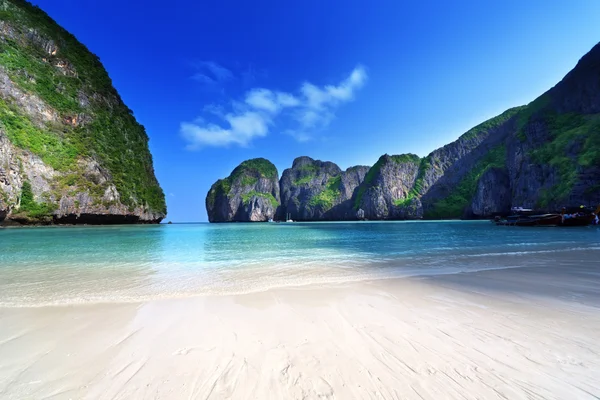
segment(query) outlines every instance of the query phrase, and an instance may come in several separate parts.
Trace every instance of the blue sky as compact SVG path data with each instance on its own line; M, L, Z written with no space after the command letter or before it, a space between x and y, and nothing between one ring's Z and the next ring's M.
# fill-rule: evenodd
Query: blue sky
M415 153L421 156L453 140L473 126L514 106L526 104L558 82L600 39L600 2L591 0L561 1L513 1L329 2L310 0L299 2L265 1L209 1L175 0L159 3L136 0L41 0L33 1L101 58L121 96L147 130L158 178L166 194L169 211L167 219L176 222L207 221L204 198L214 180L227 176L236 165L247 158L264 157L274 162L280 173L300 155L333 161L343 168L359 164L371 165L383 154Z

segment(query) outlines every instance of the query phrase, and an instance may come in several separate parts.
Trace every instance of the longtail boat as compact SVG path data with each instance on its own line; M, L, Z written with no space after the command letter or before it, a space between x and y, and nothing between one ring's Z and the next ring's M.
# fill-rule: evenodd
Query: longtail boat
M562 216L559 214L542 214L538 215L515 215L509 216L504 219L497 218L495 221L497 225L508 226L559 226L562 221Z
M600 205L593 213L590 209L580 206L581 207L568 209L563 208L561 213L540 213L536 214L528 209L517 209L513 208L513 212L517 210L522 211L504 218L496 217L493 221L496 225L505 226L518 226L541 227L543 226L562 227L587 226L597 221L597 216L600 215Z

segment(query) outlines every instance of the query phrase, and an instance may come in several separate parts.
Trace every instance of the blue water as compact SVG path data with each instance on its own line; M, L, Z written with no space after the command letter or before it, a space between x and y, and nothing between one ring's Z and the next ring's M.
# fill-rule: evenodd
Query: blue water
M0 306L33 306L55 304L134 301L195 295L247 293L278 287L303 285L313 283L332 283L422 275L460 273L492 269L583 264L600 265L600 229L594 227L580 228L534 228L498 227L486 221L471 222L453 221L449 222L373 222L250 224L203 224L97 227L53 227L0 229Z

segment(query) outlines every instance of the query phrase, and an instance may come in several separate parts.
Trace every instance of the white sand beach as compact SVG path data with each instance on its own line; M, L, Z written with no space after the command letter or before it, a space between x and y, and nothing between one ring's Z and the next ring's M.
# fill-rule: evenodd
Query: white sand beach
M0 309L0 399L427 399L590 399L600 397L600 297L599 272L591 268L565 272L549 269L524 268L413 279L384 280L333 286L290 288L237 296L219 296L155 301L138 304L110 304Z

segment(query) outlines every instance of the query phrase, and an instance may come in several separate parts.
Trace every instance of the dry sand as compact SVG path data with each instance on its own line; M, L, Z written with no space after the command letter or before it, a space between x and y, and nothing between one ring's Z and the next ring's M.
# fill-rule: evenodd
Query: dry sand
M420 279L405 279L275 290L256 294L154 301L141 304L113 304L58 307L0 309L0 398L7 399L437 399L591 399L600 397L600 275L594 270L554 271L542 268L495 271Z

